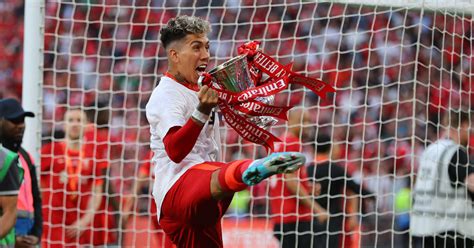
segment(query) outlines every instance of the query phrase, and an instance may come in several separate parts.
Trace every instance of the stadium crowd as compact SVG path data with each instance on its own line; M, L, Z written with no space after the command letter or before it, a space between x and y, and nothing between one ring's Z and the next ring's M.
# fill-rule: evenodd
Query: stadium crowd
M474 95L472 40L472 21L459 15L411 10L404 8L379 8L333 4L300 3L296 1L272 1L271 5L266 1L184 1L102 0L103 4L92 4L88 1L66 2L46 0L43 106L43 142L48 143L64 137L64 115L69 108L80 106L87 112L89 121L85 140L103 148L107 162L101 176L108 175L108 199L103 202L102 211L113 214L130 204L130 199L136 191L134 182L142 166L149 166L149 127L143 111L153 88L166 67L164 52L158 41L160 26L176 14L186 14L206 17L212 23L211 44L211 66L219 64L235 55L238 46L249 40L261 40L264 52L284 64L293 62L293 70L322 79L335 87L338 92L322 100L309 91L295 87L277 96L275 105L292 105L306 110L310 117L310 124L301 139L303 150L311 162L314 158L314 145L318 132L331 136L333 146L332 159L343 164L352 178L376 195L376 201L364 207L365 214L361 221L361 231L370 234L362 238L363 242L391 242L394 230L406 230L407 226L399 217L398 212L409 211L397 205L398 194L411 186L411 177L417 165L416 159L427 143L438 138L440 118L448 108L470 108ZM0 69L0 98L21 98L22 87L23 35L23 1L7 0L0 3ZM233 130L224 128L224 157L226 161L244 157L262 157L264 149L241 140ZM263 217L269 214L267 204L267 185L251 188L253 216ZM282 135L289 128L281 121L272 131ZM150 199L144 195L134 204L146 209ZM381 234L374 235L375 227Z

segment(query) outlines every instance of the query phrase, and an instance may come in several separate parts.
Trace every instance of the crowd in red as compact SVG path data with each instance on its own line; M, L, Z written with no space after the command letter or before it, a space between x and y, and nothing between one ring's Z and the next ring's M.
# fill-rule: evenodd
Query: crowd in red
M212 23L211 46L211 65L216 65L235 55L238 46L249 40L261 40L265 52L284 64L292 63L295 71L320 78L334 86L338 92L322 100L312 93L301 88L293 88L277 96L276 105L292 105L303 107L311 116L310 130L302 138L304 150L312 160L316 131L330 134L336 148L332 157L344 163L353 177L378 194L379 200L372 211L389 215L394 213L393 197L401 189L410 186L410 176L416 166L416 155L424 148L425 144L438 138L440 119L449 108L471 108L474 88L472 42L473 23L469 18L445 12L425 12L403 8L379 8L333 4L302 3L287 1L285 6L272 1L271 5L264 1L201 1L197 2L182 0L178 7L173 1L115 0L104 0L91 5L88 1L71 2L46 1L43 103L43 138L45 143L62 137L64 112L70 107L81 106L88 112L91 130L102 130L99 136L92 131L91 140L109 146L108 153L109 163L107 171L115 191L121 194L132 193L139 166L149 159L149 129L144 113L144 107L160 75L165 72L166 60L158 38L161 25L177 14L199 15L207 18ZM0 3L0 75L0 96L21 98L23 49L23 1L7 0ZM241 141L233 131L225 129L225 160L262 155L263 149ZM280 123L273 131L280 134L285 131L285 123ZM256 201L254 211L265 211L264 203ZM253 193L258 195L266 190L256 187Z

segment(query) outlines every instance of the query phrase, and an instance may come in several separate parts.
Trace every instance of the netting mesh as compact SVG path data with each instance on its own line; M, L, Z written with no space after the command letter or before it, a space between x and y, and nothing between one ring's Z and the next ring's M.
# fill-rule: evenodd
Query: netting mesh
M323 100L304 88L292 87L277 96L276 105L296 105L292 122L279 122L271 131L281 137L296 130L296 139L309 161L315 161L315 141L322 133L330 136L333 147L330 157L343 168L346 176L373 193L375 201L360 201L361 195L341 191L340 212L330 214L342 221L336 229L327 228L321 232L328 234L340 234L341 247L377 246L407 247L408 228L404 214L410 210L410 192L417 166L417 158L427 144L438 139L444 126L440 124L442 116L451 108L471 108L472 87L472 17L462 13L425 9L288 1L163 1L119 0L89 1L47 1L45 11L45 32L42 140L44 144L42 152L41 171L45 210L45 226L51 229L43 238L43 242L63 246L65 241L52 241L54 235L74 224L74 219L88 212L88 203L93 196L91 185L96 185L101 193L101 206L95 209L92 227L87 226L67 242L86 245L120 244L126 246L163 246L165 241L154 215L150 189L153 174L150 169L149 127L143 110L154 87L167 68L166 54L159 42L159 29L172 17L183 14L200 16L210 21L213 30L209 37L211 54L210 68L235 56L237 47L250 40L262 40L263 50L282 64L293 63L294 71L324 80L336 88L338 92ZM279 242L273 237L274 213L270 206L279 193L273 192L272 180L296 180L274 178L238 194L223 221L224 247L276 247ZM64 135L65 111L79 106L86 111L88 121L82 141L83 152L76 156L60 149ZM244 141L231 129L222 126L224 161L246 158L259 158L265 155L264 149ZM65 176L65 167L45 166L55 159L67 160L71 157L89 169L83 169L77 188L72 192L68 183L56 187L53 181ZM15 95L6 69L0 77L1 96ZM60 220L55 219L53 211L63 211ZM294 200L295 196L286 196L280 188L282 199ZM16 68L12 59L0 63ZM14 44L14 38L5 36L6 44ZM6 16L9 12L8 5L0 5ZM67 240L66 233L62 233L62 240ZM75 193L55 194L64 191ZM296 226L292 233L299 233ZM9 51L8 46L0 51Z

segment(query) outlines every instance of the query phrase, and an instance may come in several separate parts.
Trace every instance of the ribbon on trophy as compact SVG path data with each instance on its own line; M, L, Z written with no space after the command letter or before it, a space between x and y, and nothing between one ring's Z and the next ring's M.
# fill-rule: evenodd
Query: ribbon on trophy
M275 142L281 142L281 140L263 128L270 126L277 121L273 118L287 120L287 113L291 106L287 107L275 106L271 105L274 95L288 88L289 84L299 84L309 89L322 98L325 98L326 94L332 92L336 92L334 88L322 81L317 79L307 77L296 73L291 70L292 64L284 66L263 52L259 48L259 42L255 41L251 41L238 48L239 55L209 71L208 73L202 73L198 84L207 85L217 91L219 95L219 101L218 105L228 125L234 129L241 137L253 143L259 144L263 146L268 150L273 151ZM263 73L267 75L266 80L262 81Z

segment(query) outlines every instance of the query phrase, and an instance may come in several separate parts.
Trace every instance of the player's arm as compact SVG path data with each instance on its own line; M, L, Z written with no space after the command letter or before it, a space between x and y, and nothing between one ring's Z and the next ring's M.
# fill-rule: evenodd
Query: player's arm
M77 233L80 232L84 231L86 227L90 224L98 210L100 206L102 201L103 185L101 184L94 183L91 196L88 203L87 208L84 215L77 221L73 224L70 226L72 227L67 230L67 236L70 237L75 237L81 233Z
M313 210L313 212L317 214L318 221L324 222L328 217L327 211L322 207L315 201L314 202L312 196L304 186L300 183L298 175L298 171L295 172L284 174L283 175L285 179L285 184L289 191L296 195L299 203Z
M131 215L134 213L134 207L142 188L144 187L145 183L149 182L149 173L145 173L142 169L142 167L139 171L137 179L134 182L132 188L132 195L126 199L126 201L123 208L122 221L124 223L126 223Z
M216 91L205 86L203 86L200 90L198 95L200 103L184 126L176 126L171 128L167 133L163 140L166 152L171 160L176 163L180 162L190 153L196 142L203 127L209 118L212 110L217 104L218 96Z
M0 210L1 208L3 213L0 217L0 239L4 238L9 232L10 230L14 225L16 220L17 204L17 199L18 199L17 195L9 196L1 196L0 194Z
M354 230L357 226L359 222L358 216L359 208L359 200L358 195L353 192L352 190L348 189L346 191L347 198L347 202L348 206L347 206L346 210L348 217L348 226L349 230Z

